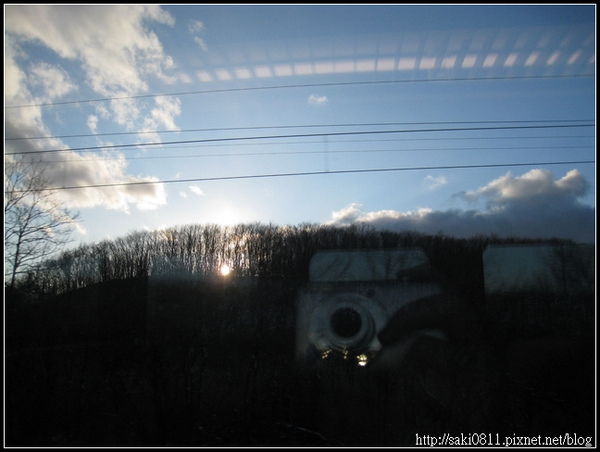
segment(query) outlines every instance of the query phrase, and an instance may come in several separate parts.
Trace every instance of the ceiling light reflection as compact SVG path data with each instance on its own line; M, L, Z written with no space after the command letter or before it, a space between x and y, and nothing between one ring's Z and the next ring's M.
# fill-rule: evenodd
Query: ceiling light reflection
M560 51L557 51L553 53L547 61L546 65L553 65L556 61L560 55Z
M436 61L436 57L422 57L419 65L419 69L423 70L434 69Z
M518 55L517 53L513 53L509 54L504 63L504 66L507 67L512 67L515 63L517 59Z
M498 55L494 53L495 54L488 54L483 63L483 67L485 68L489 68L493 66L495 63L497 59Z
M415 68L416 64L416 58L400 58L398 62L398 70L411 70Z
M568 64L570 65L575 63L581 54L582 53L579 49L579 51L575 52L569 59L567 63Z
M590 70L594 70L595 58L595 38L585 27L566 30L554 27L546 29L498 29L471 31L462 30L449 33L398 33L379 36L379 42L372 36L361 36L355 40L341 40L315 43L293 42L286 46L281 43L275 43L260 52L252 46L245 52L238 51L233 59L233 49L223 49L223 60L237 61L238 67L202 68L196 72L196 79L204 82L253 79L259 78L379 72L430 70L492 69L501 66L507 69L518 68L526 69L560 64L565 68L577 64L591 64ZM180 83L190 83L192 78L180 75ZM269 63L267 55L271 55L275 60ZM338 59L329 57L337 54Z
M462 68L473 68L475 65L477 59L477 55L471 55L466 55L464 59L463 58Z
M525 63L525 66L532 66L538 58L540 54L540 53L536 51L532 53L531 53L527 59Z

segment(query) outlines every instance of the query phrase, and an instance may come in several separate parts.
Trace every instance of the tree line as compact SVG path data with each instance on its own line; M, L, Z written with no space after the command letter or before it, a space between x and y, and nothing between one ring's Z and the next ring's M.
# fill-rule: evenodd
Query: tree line
M337 249L375 249L403 247L408 248L420 247L425 250L433 264L457 284L466 279L473 285L473 276L478 274L479 257L488 244L536 242L541 241L491 236L477 236L467 239L459 239L441 234L427 235L413 231L395 232L378 230L368 225L334 226L314 224L302 224L297 226L256 223L244 223L231 226L211 224L190 224L151 231L133 231L122 237L90 244L82 244L43 261L16 281L15 288L30 295L50 297L98 283L159 275L174 272L190 276L217 276L225 264L230 270L228 277L282 278L307 281L310 258L318 251Z

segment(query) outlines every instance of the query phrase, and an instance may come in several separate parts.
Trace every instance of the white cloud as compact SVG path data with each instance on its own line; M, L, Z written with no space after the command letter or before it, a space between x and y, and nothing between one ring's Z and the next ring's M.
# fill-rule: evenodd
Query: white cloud
M62 159L69 160L62 163L56 161L48 165L45 175L58 186L76 186L89 185L93 186L88 188L58 191L58 195L65 205L75 209L84 208L101 207L111 210L119 210L128 213L132 204L141 210L152 210L166 203L166 192L163 183L148 184L157 178L145 177L136 177L126 174L126 162L122 156L111 157L106 160L98 160L95 155L84 156L74 153L69 153ZM112 185L121 183L126 184L143 183L140 185ZM93 187L99 185L110 185L101 187Z
M337 212L332 212L332 220L327 224L338 224L345 225L350 224L354 222L359 221L363 213L361 209L362 205L357 203L353 203Z
M195 35L194 40L202 50L207 51L208 51L208 47L203 39Z
M143 130L146 131L168 130L172 131L181 129L175 124L175 118L181 114L181 101L177 98L161 96L155 98L155 106L145 118L144 121ZM140 135L140 139L145 142L160 142L161 140L159 134L151 134L145 133Z
M170 15L157 6L117 5L103 5L99 6L12 5L5 7L5 105L35 104L52 101L78 89L70 74L54 60L51 52L28 53L24 50L44 46L86 75L80 86L92 87L99 95L108 97L134 95L147 90L149 78L156 77L165 83L171 80L165 71L173 66L172 59L164 53L157 36L145 26L151 22L172 26L174 22ZM40 142L22 140L5 142L5 154L18 153L28 160L38 159L47 166L44 174L51 187L84 186L88 188L57 191L58 196L65 206L72 209L100 207L128 212L132 204L143 210L154 209L166 203L166 194L163 184L151 183L155 178L127 174L127 164L123 156L115 153L79 154L75 152L47 153L30 153L42 150ZM95 114L87 115L87 126L95 134L100 120L112 120L132 130L141 130L140 123L155 129L160 128L178 129L174 120L180 113L179 99L158 97L149 109L142 101L133 99L115 99L108 104L98 104ZM10 137L52 136L51 131L44 122L41 107L8 109L5 113L5 136ZM67 149L67 145L58 139L48 139L43 148ZM145 183L141 185L114 185L140 182Z
M513 177L510 172L503 176L491 182L486 186L474 191L470 191L465 194L469 198L485 198L497 203L502 203L512 199L535 199L539 201L541 198L561 196L581 196L587 191L588 187L586 182L577 170L569 171L564 177L559 180L555 180L553 175L549 170L534 169L519 177Z
M203 22L198 20L193 20L188 23L188 30L191 34L195 35L193 39L203 51L208 51L208 47L203 39L196 35L202 32L206 30Z
M492 181L485 186L459 195L466 200L476 203L483 200L483 207L469 210L454 209L443 211L436 211L424 208L411 212L403 212L388 210L372 212L364 211L362 205L353 204L332 214L332 219L327 223L334 225L348 225L354 223L368 223L377 228L395 231L403 231L412 230L428 234L442 233L459 238L466 238L481 234L486 235L495 234L502 237L539 238L568 238L583 242L595 242L595 209L578 201L586 194L589 186L578 170L572 170L558 180L547 170L536 169L517 177L508 174Z
M162 65L169 66L169 58L165 55L156 34L144 28L144 21L154 21L168 25L174 25L174 19L157 5L22 5L6 6L6 32L21 39L43 44L63 58L80 61L94 90L104 95L129 94L146 90L147 85L142 76L151 73L163 78Z
M166 191L164 185L159 183L146 186L144 186L144 190L136 192L128 190L128 192L135 200L137 208L142 211L154 210L160 206L166 204ZM156 182L157 178L147 178Z
M142 182L148 179L127 175L126 170L127 163L121 154L80 154L68 151L57 153L39 153L42 148L38 140L5 141L5 158L22 158L28 161L38 161L45 166L44 176L50 187L60 187L106 185L118 183ZM166 203L164 189L159 183L135 188L128 186L114 186L98 188L59 190L57 195L64 206L71 209L88 208L99 206L114 210L128 211L130 204L146 203L139 206L147 209L149 202L156 206ZM5 133L7 137L50 136L50 132L42 121L40 108L26 108L7 111L5 119ZM49 139L44 144L45 148L69 149L60 139ZM93 128L94 120L88 117L88 124ZM27 91L25 87L20 96L26 95Z
M66 71L61 66L53 66L47 63L43 62L32 65L28 70L28 80L31 87L37 91L40 90L40 95L36 97L36 102L41 103L47 103L63 96L68 93L77 89L77 87L70 79Z
M23 96L29 98L29 93L26 95L21 91L21 87L25 85L26 73L21 69L17 63L17 58L22 58L24 54L16 43L13 37L5 33L5 64L4 62L5 83L4 87L5 93L5 105L9 105L14 104L18 105L24 103Z
M5 43L5 105L12 105L33 104L37 103L28 85L26 71L17 64L17 59L23 56L22 52L19 47L15 45L14 41L10 36L6 36ZM37 106L35 107L11 109L5 110L5 137L49 136L50 132L44 125L42 120L41 107ZM56 140L49 145L55 146L57 144Z
M444 176L440 176L436 177L429 175L424 178L423 182L430 190L434 190L442 186L447 184L447 178Z
M204 196L204 193L200 187L196 185L194 185L189 187L191 192L199 196Z
M328 103L328 99L326 96L322 96L315 94L313 94L309 96L308 102L309 104L318 105L322 105Z
M93 134L97 134L97 127L99 118L95 115L89 115L88 118L87 124L90 130Z
M40 150L36 142L20 141L18 147L11 142L7 142L6 146L7 154L12 154L16 152L25 152L17 155L28 161L36 161L41 163L45 169L43 175L49 187L85 187L78 189L61 189L56 191L57 199L66 207L70 209L76 209L100 207L111 210L129 211L131 204L136 205L138 209L147 210L154 209L166 203L166 192L163 183L148 183L156 180L156 178L131 176L127 174L127 163L123 155L113 154L106 154L104 158L100 159L98 154L81 154L67 151L54 154L40 154L29 152ZM54 145L58 148L66 148L59 140L53 140ZM13 130L13 122L7 120L7 130Z
M189 22L188 26L188 30L193 34L199 33L205 29L204 23L201 21L197 20L193 20Z
M46 47L60 57L78 65L85 75L85 85L90 87L101 97L124 97L146 92L149 88L149 82L153 77L168 84L176 81L176 77L168 75L166 71L173 67L173 59L165 54L157 35L146 27L151 21L170 26L174 26L174 19L157 5L12 5L5 8L5 34L8 38L6 48L21 65L30 64L29 88L33 88L42 81L46 84L44 91L46 96L62 95L76 88L59 66L51 66L46 62L27 63L29 55L25 55L19 44L28 42ZM113 119L118 123L134 130L141 112L140 101L128 99L111 101L109 110ZM26 80L12 78L10 89L11 94L25 85Z

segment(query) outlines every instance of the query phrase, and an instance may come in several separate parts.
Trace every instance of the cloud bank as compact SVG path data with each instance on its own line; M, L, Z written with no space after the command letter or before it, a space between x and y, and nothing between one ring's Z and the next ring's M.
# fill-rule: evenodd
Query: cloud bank
M410 212L387 210L372 212L365 211L361 204L353 204L333 213L331 218L326 224L340 226L358 223L369 224L378 229L394 231L404 231L411 230L428 234L436 234L440 233L459 238L467 238L478 235L496 235L500 237L539 238L565 238L587 243L595 243L595 208L581 203L580 198L584 196L590 188L588 183L577 170L570 171L560 179L556 179L549 170L534 169L520 176L514 176L510 172L480 188L455 195L456 199L462 199L468 208L464 209L434 210L425 208Z

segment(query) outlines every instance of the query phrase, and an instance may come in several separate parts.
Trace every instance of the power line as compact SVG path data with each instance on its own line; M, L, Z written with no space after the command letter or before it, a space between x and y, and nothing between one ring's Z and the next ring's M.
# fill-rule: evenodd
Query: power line
M35 154L41 154L61 152L92 152L100 150L118 149L136 147L163 146L185 144L195 144L217 142L224 142L279 139L319 137L329 137L349 135L384 134L409 133L440 132L474 131L497 130L538 129L561 128L591 127L596 125L594 123L584 124L538 125L516 126L475 127L439 128L415 129L380 130L368 131L355 131L297 134L254 136L217 138L205 139L183 140L165 142L135 143L87 147L55 149L32 151L25 151L6 153L4 155Z
M573 149L584 149L593 148L593 145L581 146L574 146L539 146L483 147L433 148L382 149L337 150L327 151L328 154L389 153L414 152L419 152L423 151L430 152L441 151L445 152L452 151L492 151L505 150L509 151L524 150L549 150L558 149L562 150ZM286 156L323 154L324 150L317 150L315 151L292 151L260 152L234 153L192 154L150 156L123 157L122 160L165 160L193 158L249 157L264 156ZM82 162L76 159L66 159L64 160L44 160L44 164L55 163ZM85 159L85 162L102 161L114 160L114 158L106 157Z
M81 134L27 137L13 137L5 138L5 141L35 140L50 139L77 138L108 136L138 135L149 134L186 133L209 132L253 130L278 129L328 128L347 127L382 127L406 125L462 124L482 124L537 123L541 122L548 123L568 123L590 121L594 121L591 119L553 119L549 120L496 120L474 121L438 121L416 122L397 122L363 123L327 124L291 125L269 126L241 127L203 128L195 129L171 130L137 131L113 132Z
M147 98L180 96L221 93L266 90L320 87L385 84L447 82L476 81L524 80L531 79L547 79L595 77L595 74L576 74L572 75L540 75L496 77L466 78L430 79L408 79L398 80L376 81L340 82L321 83L286 85L277 85L262 87L231 88L167 93L134 95L91 99L69 101L5 106L6 109L28 108L35 107L46 107L87 103L107 102L117 100L140 99Z
M166 184L219 181L253 179L308 176L327 175L354 174L409 171L435 170L452 169L471 169L528 166L569 165L595 163L595 160L584 160L580 161L542 162L520 163L495 164L441 166L407 167L341 170L288 173L256 174L252 175L208 177L202 178L180 179L128 182L104 184L95 184L76 186L52 187L43 188L24 191L20 190L14 190L8 193L36 192L94 188L106 188L120 186L132 186Z
M464 137L433 137L378 139L366 139L338 140L330 142L335 144L346 143L376 143L399 142L411 142L416 141L420 142L429 141L465 141L476 140L480 141L495 140L529 140L533 139L540 140L545 140L549 139L553 140L560 139L583 138L595 138L595 135L536 135L532 136L496 136L474 137L462 136ZM322 145L322 142L318 142L314 141L287 141L284 143L278 143L268 142L256 144L248 143L207 144L203 144L201 148L215 147L252 146L274 146L308 144ZM169 149L181 149L200 148L192 144L178 146L169 146Z

